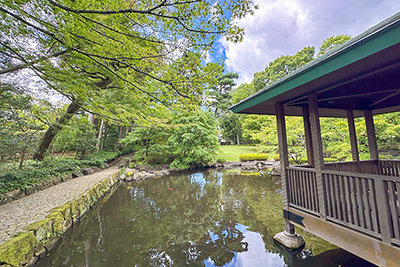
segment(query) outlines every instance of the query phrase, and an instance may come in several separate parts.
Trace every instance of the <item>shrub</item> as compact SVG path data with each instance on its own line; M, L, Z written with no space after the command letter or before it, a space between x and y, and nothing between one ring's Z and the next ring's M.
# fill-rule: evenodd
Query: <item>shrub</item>
M226 161L227 160L223 158L219 158L218 160L217 158L217 162L222 163L220 164L224 164Z
M243 154L239 155L240 162L241 161L249 161L260 160L264 160L268 159L268 155L264 154L260 154L251 153L247 154Z
M164 164L168 163L169 159L168 155L166 155L162 153L152 152L148 152L148 155L144 157L145 162L149 164Z
M273 156L273 160L275 161L279 161L280 160L280 156L281 155L277 154Z
M289 158L289 163L292 164L299 164L297 165L306 164L308 161L309 160L305 157L301 157L303 158L300 158L296 160L292 159L294 158Z
M62 158L47 158L41 162L29 160L23 169L17 169L17 165L14 164L14 169L7 165L6 168L1 168L4 172L0 173L0 194L17 189L24 189L29 186L34 185L43 180L47 180L56 177L60 177L68 173L78 171L82 168L90 166L96 166L101 167L105 161L106 162L118 156L119 152L112 152L100 151L99 154L84 156L84 161L66 157Z
M339 160L335 158L324 158L324 162L328 163L329 162L338 162Z
M88 155L82 156L82 163L89 166L93 166L102 167L104 163L109 161L113 159L121 154L120 152L110 151L100 151L97 153L92 155Z

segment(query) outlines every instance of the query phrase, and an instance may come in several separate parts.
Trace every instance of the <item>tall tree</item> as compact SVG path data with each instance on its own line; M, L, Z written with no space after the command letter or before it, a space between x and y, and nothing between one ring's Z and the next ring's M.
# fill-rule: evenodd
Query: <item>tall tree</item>
M214 109L214 113L215 117L219 117L223 114L227 112L228 108L231 106L232 102L231 100L233 88L236 85L234 80L239 78L238 74L230 72L231 73L226 73L222 74L217 77L217 84L210 89L210 96L212 97L211 108Z
M314 59L314 55L315 51L314 47L304 47L302 50L291 56L289 55L281 56L268 64L264 70L265 71L259 72L254 74L254 79L252 83L256 92L262 89L266 86L280 79L294 71L303 66Z
M348 41L351 37L347 35L339 35L337 36L333 36L329 37L324 40L319 48L319 51L317 57L321 56L333 49L339 46Z
M7 1L0 8L0 63L2 76L29 68L32 76L39 77L50 88L69 98L71 103L64 115L52 125L43 137L35 158L40 160L54 137L77 111L81 108L114 118L120 116L134 120L139 120L145 117L143 104L151 105L155 101L172 108L178 102L201 101L202 91L192 91L209 78L215 75L214 71L204 72L200 60L193 61L198 65L190 69L190 75L177 75L172 63L181 59L184 54L199 59L212 45L216 38L222 34L229 40L236 42L242 39L244 31L233 22L252 12L255 7L251 0L223 1L187 1L157 0L141 1L111 0L95 1L51 0L34 0L30 1ZM116 94L132 101L121 109L116 101L102 96Z
M14 157L19 153L19 168L22 168L26 155L31 152L38 137L38 132L43 128L43 123L38 120L33 113L34 105L30 96L23 93L23 91L9 84L0 84L0 143L1 157Z

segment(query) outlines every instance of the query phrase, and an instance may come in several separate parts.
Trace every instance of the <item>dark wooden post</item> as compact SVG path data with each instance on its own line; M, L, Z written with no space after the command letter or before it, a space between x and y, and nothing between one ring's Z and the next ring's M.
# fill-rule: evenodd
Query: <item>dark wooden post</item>
M277 123L277 127L279 148L280 163L281 175L281 184L283 195L283 206L284 210L289 211L289 201L288 197L290 188L288 188L287 175L286 171L286 167L289 166L288 152L286 130L285 117L284 112L284 108L282 104L277 103L275 106ZM289 234L295 234L294 225L290 224L289 218L285 218L285 232Z
M311 127L310 120L309 111L308 107L303 106L302 108L303 116L304 131L305 135L306 147L308 164L314 167L314 160L313 149L312 140Z
M368 142L369 151L371 160L378 160L379 158L378 150L377 145L376 136L373 118L372 113L370 110L365 110L364 113L365 120L367 132Z
M308 101L310 117L311 128L312 142L313 146L314 162L316 174L317 188L319 204L320 216L322 219L326 219L326 215L325 198L326 196L324 182L323 184L322 169L324 168L323 151L321 134L320 127L319 114L316 94L308 95Z
M355 161L359 161L359 155L357 139L354 120L354 115L352 110L346 110L347 114L348 125L350 140L351 146L352 160Z

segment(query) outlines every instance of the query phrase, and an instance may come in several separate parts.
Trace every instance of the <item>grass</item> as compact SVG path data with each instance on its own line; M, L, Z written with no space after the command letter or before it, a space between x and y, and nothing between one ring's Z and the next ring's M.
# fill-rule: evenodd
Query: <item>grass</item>
M224 159L227 161L239 161L239 156L240 154L249 153L257 153L256 148L255 146L243 145L222 145L224 146L220 146L220 150L218 154L217 155L217 159Z

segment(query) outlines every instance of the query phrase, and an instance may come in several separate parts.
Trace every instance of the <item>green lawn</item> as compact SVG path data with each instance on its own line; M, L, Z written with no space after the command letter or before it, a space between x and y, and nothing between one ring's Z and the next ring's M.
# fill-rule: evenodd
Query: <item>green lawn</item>
M220 150L218 154L217 155L217 159L224 159L227 161L239 161L239 156L240 154L249 153L257 153L256 148L255 146L241 145L222 145L224 146L220 146Z

